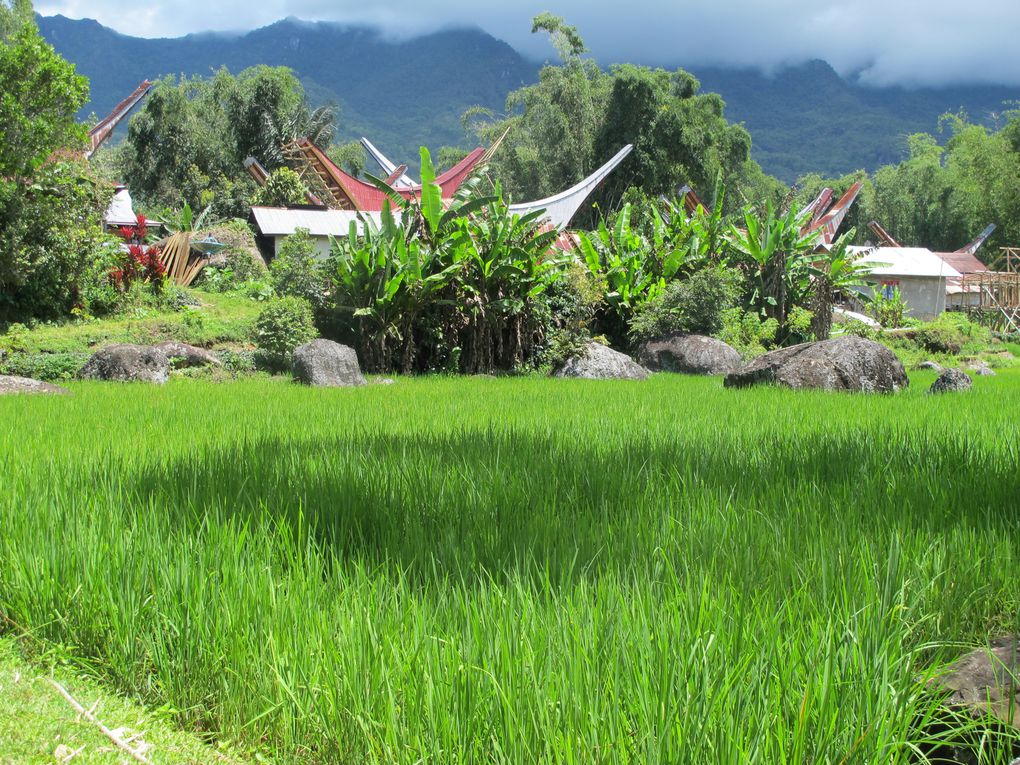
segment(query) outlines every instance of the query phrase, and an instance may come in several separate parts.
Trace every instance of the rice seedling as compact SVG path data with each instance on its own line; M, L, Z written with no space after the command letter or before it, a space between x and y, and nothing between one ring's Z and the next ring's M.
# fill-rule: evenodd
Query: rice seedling
M444 763L911 762L924 735L917 722L937 714L924 680L938 665L992 635L1020 628L1020 540L1016 510L1020 487L1020 388L1016 374L1006 370L957 398L924 396L931 375L918 372L913 389L894 397L860 397L774 390L725 391L717 380L661 376L636 384L534 379L412 379L354 390L307 390L270 379L217 384L184 379L160 388L76 383L73 398L0 400L0 613L9 628L64 645L90 672L151 705L172 708L180 725L293 762Z

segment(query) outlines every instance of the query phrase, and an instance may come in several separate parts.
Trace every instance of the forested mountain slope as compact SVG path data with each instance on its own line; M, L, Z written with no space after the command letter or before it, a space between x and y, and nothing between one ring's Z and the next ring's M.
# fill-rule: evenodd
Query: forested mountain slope
M206 74L222 65L235 72L256 64L283 65L294 69L314 103L338 102L342 139L368 135L397 161L415 161L418 146L464 145L470 141L459 124L462 112L473 104L501 110L508 92L537 78L538 66L504 43L477 29L446 30L407 41L392 41L369 29L288 19L241 35L200 34L174 39L142 39L119 34L93 21L56 16L39 18L41 33L92 82L92 101L87 110L102 116L142 80L168 74ZM973 120L991 123L1007 101L1020 99L1020 88L985 86L917 89L871 88L842 78L827 64L817 60L768 76L756 71L693 67L705 90L719 92L726 101L728 119L745 123L754 140L754 156L766 171L788 182L810 171L832 176L861 168L870 170L903 159L906 135L918 131L934 132L940 113L965 109Z

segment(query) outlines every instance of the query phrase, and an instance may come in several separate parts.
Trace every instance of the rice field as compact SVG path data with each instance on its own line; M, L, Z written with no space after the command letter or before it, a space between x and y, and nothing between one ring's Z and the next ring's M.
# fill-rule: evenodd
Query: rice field
M933 376L919 372L911 389L895 397L865 397L777 390L724 390L719 380L658 376L642 384L528 379L419 378L354 390L309 390L271 379L228 383L176 380L162 388L78 383L71 398L0 398L0 616L9 631L60 645L93 675L151 706L169 709L180 725L285 763L882 763L916 761L924 719L936 709L924 679L966 649L1020 625L1020 374L1004 369L997 378L978 378L970 395L924 396Z

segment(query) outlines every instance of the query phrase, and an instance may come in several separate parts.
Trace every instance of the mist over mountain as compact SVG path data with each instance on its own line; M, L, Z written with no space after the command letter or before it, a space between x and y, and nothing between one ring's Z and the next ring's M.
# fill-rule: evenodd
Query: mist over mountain
M537 79L540 65L480 29L448 29L408 40L393 40L370 28L286 20L247 33L232 35L201 34L172 39L145 39L122 35L93 21L52 16L38 18L42 34L92 82L92 101L84 112L103 116L142 80L169 74L207 74L224 65L234 73L257 64L288 66L296 72L313 103L338 103L342 139L367 135L396 161L415 160L418 146L468 145L470 141L459 123L462 112L474 104L501 111L508 92ZM935 131L940 114L964 110L972 119L992 125L1006 102L1020 100L1020 88L983 85L913 89L867 86L839 76L826 62L814 61L766 75L757 70L692 67L706 91L720 92L726 102L728 120L745 123L752 136L754 156L767 171L790 183L804 173L841 174L862 168L869 170L902 159L909 133Z

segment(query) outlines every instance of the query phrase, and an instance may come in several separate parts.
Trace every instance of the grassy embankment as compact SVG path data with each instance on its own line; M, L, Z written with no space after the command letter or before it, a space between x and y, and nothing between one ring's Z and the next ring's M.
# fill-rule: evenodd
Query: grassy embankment
M0 335L0 374L11 374L57 381L72 379L91 354L100 348L115 343L153 344L168 340L178 340L203 347L237 350L251 345L251 326L265 303L254 301L241 292L216 293L194 290L189 293L198 304L177 309L159 309L143 306L106 319L40 325L30 328L18 326Z
M64 645L97 677L151 705L172 708L180 725L300 762L905 762L914 721L933 705L922 691L922 673L995 634L1020 628L1020 516L1020 375L1005 369L964 396L926 397L933 374L918 373L910 390L892 398L774 390L728 391L716 380L659 376L638 384L539 380L422 379L354 390L307 390L273 379L222 384L180 379L162 388L78 383L73 397L0 399L0 613L36 638Z

